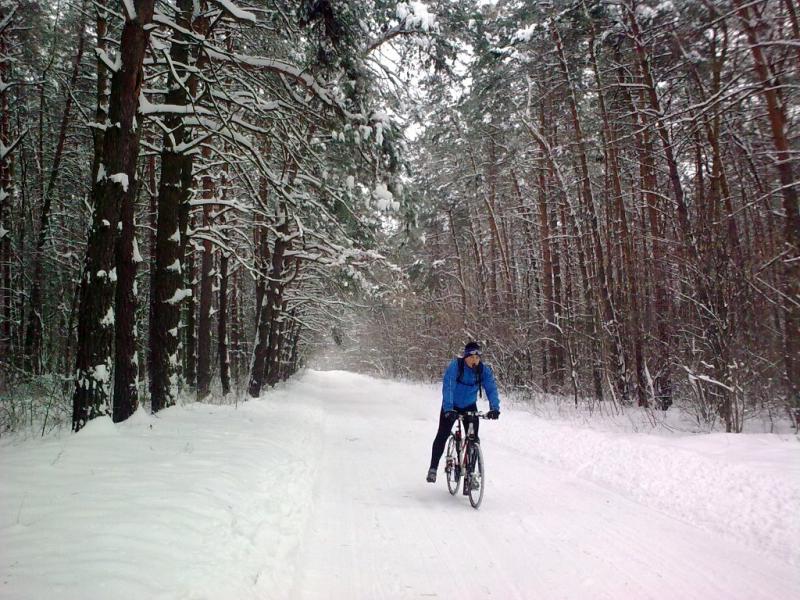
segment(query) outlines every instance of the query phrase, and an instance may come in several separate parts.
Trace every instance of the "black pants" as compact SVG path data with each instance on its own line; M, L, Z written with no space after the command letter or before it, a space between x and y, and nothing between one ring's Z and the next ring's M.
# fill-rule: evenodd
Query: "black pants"
M438 430L432 446L432 450L430 468L437 469L441 457L444 451L447 440L458 417L446 418L443 409L440 414ZM479 419L476 417L470 417L465 419L465 424L466 430L462 433L466 437L466 431L469 427L469 423L472 422L475 436L478 437ZM461 409L455 409L458 413L473 412L477 411L477 404L472 405Z

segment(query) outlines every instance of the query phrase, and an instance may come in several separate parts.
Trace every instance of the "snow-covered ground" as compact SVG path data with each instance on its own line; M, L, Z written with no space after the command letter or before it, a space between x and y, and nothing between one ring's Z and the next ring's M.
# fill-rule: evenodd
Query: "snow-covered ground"
M791 435L651 435L597 430L543 420L521 410L505 409L499 422L483 422L481 432L487 471L484 504L476 512L463 496L450 497L441 478L435 486L424 482L440 399L436 386L401 384L347 373L312 371L257 400L234 406L194 404L170 408L153 417L141 412L121 425L98 419L78 434L53 434L42 440L6 439L0 448L0 599L163 599L470 598L779 600L800 597L800 442Z

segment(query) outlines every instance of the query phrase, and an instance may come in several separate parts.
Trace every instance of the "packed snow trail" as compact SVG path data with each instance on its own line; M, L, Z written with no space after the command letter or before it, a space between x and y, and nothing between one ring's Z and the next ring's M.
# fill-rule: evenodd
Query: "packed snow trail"
M525 439L509 437L507 424L518 414L507 411L498 422L482 422L480 431L486 466L486 490L482 507L476 512L460 493L453 497L447 493L440 464L438 484L424 483L440 403L435 391L422 398L409 396L420 391L390 382L365 385L362 377L341 375L338 381L319 373L306 381L319 380L319 394L327 399L318 476L314 485L311 517L301 543L294 587L288 598L481 598L662 599L743 600L793 598L800 592L800 577L788 566L620 496L540 462L532 461L525 451ZM529 415L521 414L529 426L534 426Z
M473 510L465 497L448 495L441 470L435 486L424 482L440 401L438 387L382 381L349 373L312 371L256 400L235 407L198 404L169 408L154 418L141 412L120 426L97 419L78 435L64 434L40 440L13 440L0 445L0 590L1 599L291 599L460 598L785 600L800 597L797 540L799 488L796 439L760 436L673 436L605 434L549 423L506 407L499 421L480 424L486 467L486 492L481 510ZM645 484L645 457L653 455L649 490ZM717 460L712 454L722 447L732 460ZM662 458L673 455L686 472Z

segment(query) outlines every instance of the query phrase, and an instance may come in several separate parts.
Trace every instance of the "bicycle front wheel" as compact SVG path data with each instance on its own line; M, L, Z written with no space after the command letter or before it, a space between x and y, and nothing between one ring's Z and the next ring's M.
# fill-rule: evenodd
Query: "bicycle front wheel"
M458 448L455 436L451 434L447 443L445 471L448 489L451 495L455 495L458 489L461 477L461 470L459 466Z
M479 507L482 501L485 489L484 465L482 453L479 443L471 443L469 449L470 457L469 455L470 474L465 480L464 485L469 487L469 498L471 506L476 509Z

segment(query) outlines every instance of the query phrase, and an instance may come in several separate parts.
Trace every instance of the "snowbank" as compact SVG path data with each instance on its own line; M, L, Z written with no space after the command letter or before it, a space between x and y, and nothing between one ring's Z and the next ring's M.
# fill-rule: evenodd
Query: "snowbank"
M794 564L800 564L800 510L800 444L795 436L723 434L673 435L653 435L604 432L551 422L527 415L521 420L506 414L511 437L521 456L554 464L578 477L603 485L631 499L708 530L720 533L774 554Z

